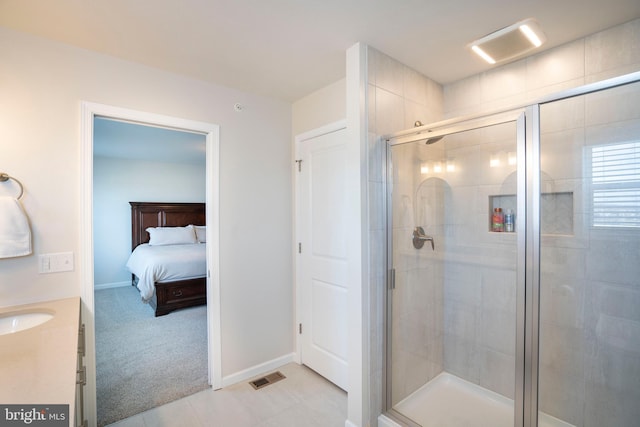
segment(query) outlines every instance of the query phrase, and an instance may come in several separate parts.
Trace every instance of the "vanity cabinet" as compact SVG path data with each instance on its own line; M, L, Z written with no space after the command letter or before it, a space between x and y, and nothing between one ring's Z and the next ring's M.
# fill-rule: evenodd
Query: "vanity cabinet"
M75 425L78 427L88 427L88 422L85 418L84 413L84 388L86 384L86 367L84 364L84 359L86 350L85 331L85 325L80 321L80 325L78 333L78 346L77 359L76 382L75 414Z

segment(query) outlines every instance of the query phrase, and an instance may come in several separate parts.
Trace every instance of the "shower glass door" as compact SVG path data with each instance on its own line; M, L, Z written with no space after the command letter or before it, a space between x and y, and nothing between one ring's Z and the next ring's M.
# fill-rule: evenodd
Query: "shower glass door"
M539 376L538 394L539 425L591 427L640 425L640 101L640 82L545 104L540 107L541 224L540 263Z
M412 137L414 141L393 140L388 147L389 193L389 263L394 279L387 294L387 405L391 414L405 423L426 426L488 426L495 427L520 425L515 416L522 413L523 365L522 354L524 322L522 312L524 305L524 248L524 220L520 221L519 214L524 214L524 122L522 114L513 113L507 118L489 118L481 123L458 124L455 128L433 130L428 140L425 134Z

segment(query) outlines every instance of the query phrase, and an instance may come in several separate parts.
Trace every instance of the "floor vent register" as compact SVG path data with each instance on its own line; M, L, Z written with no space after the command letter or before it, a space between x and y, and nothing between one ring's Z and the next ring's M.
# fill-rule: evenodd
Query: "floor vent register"
M257 379L250 381L252 387L257 390L279 381L286 378L282 373L278 371Z

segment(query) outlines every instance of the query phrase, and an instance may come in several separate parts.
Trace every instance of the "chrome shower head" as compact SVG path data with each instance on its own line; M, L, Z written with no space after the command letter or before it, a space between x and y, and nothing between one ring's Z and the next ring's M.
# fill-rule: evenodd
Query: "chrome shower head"
M440 140L444 137L444 135L436 137L428 138L427 138L425 142L428 145L432 144ZM419 127L423 126L423 123L420 121L418 120L414 122L414 127ZM429 132L433 132L430 130L426 131Z
M435 143L441 140L444 136L443 134L442 136L432 137L433 138L428 138L425 140L425 144L430 145Z

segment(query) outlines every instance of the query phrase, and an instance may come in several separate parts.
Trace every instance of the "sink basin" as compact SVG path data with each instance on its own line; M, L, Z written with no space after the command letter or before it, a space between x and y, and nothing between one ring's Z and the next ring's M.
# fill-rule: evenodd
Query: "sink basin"
M26 311L12 312L4 314L0 314L0 335L10 334L32 328L42 324L50 320L54 317L51 312L34 310L36 311Z

